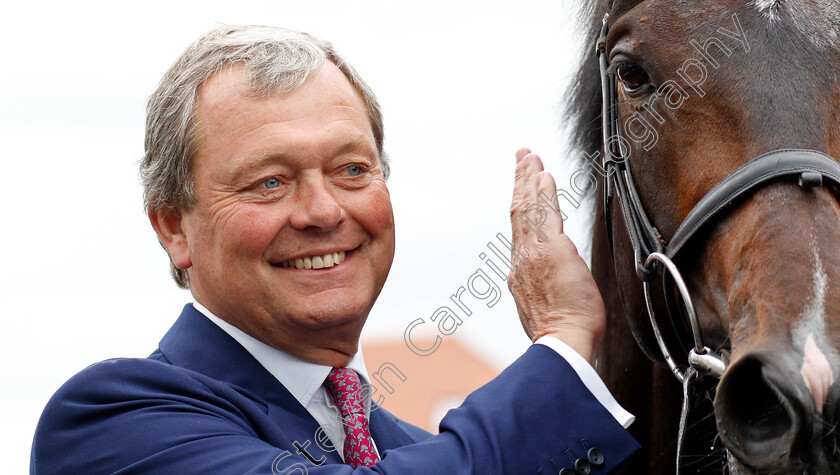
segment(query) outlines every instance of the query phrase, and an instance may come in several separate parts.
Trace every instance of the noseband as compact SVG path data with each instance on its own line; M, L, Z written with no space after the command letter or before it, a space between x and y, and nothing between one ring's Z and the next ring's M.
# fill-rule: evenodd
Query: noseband
M761 155L735 170L704 195L688 214L670 240L665 240L661 234L651 223L635 186L630 168L628 142L623 136L617 98L617 81L615 73L610 70L606 46L609 14L605 14L596 47L599 62L603 101L602 126L604 150L600 165L604 174L604 211L610 249L613 253L611 206L613 198L617 200L632 245L635 271L643 286L647 309L655 338L666 362L678 380L683 383L688 369L720 378L726 368L723 360L704 344L701 331L686 284L673 260L684 246L702 227L717 218L737 199L783 177L798 177L799 185L804 189L821 186L826 180L840 186L840 164L828 155L814 150L777 150ZM658 274L663 275L663 293L667 294L666 277L673 279L684 305L685 313L669 311L668 317L674 322L685 318L692 334L694 347L685 356L688 366L680 366L672 355L660 331L653 309L651 283Z

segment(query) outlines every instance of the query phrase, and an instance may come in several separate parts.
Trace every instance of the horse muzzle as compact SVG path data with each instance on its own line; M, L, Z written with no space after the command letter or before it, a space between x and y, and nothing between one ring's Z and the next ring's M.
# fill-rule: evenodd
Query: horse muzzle
M769 350L755 350L746 354L730 367L720 382L714 402L718 431L723 442L729 451L744 468L759 473L833 473L830 467L838 467L837 436L834 432L840 413L840 386L825 387L821 397L813 393L805 377L791 377L802 373L801 354L798 359L794 353L787 354ZM817 407L817 401L825 403L822 407Z

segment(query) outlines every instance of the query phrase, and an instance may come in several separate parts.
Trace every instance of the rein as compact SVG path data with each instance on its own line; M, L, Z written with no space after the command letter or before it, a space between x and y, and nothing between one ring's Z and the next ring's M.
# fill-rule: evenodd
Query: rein
M720 379L727 367L719 355L704 344L702 333L687 286L674 260L685 245L701 228L718 217L738 198L780 178L797 177L800 186L804 189L822 186L826 180L840 187L840 164L827 154L813 150L786 149L772 151L758 156L734 171L704 195L688 214L670 240L665 240L649 219L635 185L630 168L628 142L623 136L617 98L617 77L609 68L606 40L609 29L609 14L605 14L595 48L599 62L602 92L602 128L604 152L600 164L604 174L604 213L610 250L613 254L611 203L615 197L631 242L636 275L642 281L647 310L655 338L665 360L675 377L684 385L689 383L685 377L688 371ZM654 311L651 283L659 274L663 279L663 293L668 300L667 278L672 279L683 302L686 314L668 309L668 317L673 324L682 320L691 331L693 346L684 356L687 365L678 364L661 333Z

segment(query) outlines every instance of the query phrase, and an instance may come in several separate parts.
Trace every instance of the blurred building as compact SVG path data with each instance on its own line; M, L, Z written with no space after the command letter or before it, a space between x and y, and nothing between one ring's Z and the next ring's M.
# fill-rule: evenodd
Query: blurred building
M403 340L367 341L363 343L365 362L375 388L372 397L385 408L402 419L434 433L438 433L438 424L449 409L459 406L470 393L496 376L501 371L483 360L454 337L448 337L442 341L438 349L428 356L420 356L411 351ZM430 340L425 342L418 342L418 347L431 348L434 342Z

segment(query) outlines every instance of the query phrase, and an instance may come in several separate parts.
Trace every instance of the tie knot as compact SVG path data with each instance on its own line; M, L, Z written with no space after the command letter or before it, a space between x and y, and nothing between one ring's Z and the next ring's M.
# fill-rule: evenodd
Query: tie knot
M346 368L333 368L330 372L325 382L326 387L332 396L342 416L345 417L352 414L363 414L364 408L364 402L361 382L359 376L354 370Z

